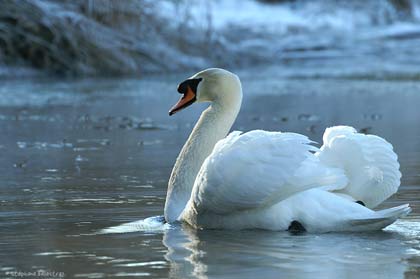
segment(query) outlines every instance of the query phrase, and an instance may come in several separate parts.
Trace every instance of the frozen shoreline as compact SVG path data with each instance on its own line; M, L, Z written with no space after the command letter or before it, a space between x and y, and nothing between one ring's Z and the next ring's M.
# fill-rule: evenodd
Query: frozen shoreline
M3 67L0 71L0 77L57 74L67 76L138 76L148 73L179 72L210 67L245 68L260 65L275 65L293 73L288 76L306 77L349 76L364 77L398 76L407 79L418 79L420 75L420 58L417 47L420 41L420 0L411 0L408 7L399 7L391 1L370 1L364 4L328 1L316 2L306 1L265 4L252 0L179 2L163 1L124 2L130 5L86 5L95 1L71 1L59 2L54 0L32 1L21 0L19 4L20 13L3 12L4 33L0 33L0 38L9 45L0 44L0 54L3 53ZM27 69L14 71L14 63ZM17 37L20 31L28 36Z

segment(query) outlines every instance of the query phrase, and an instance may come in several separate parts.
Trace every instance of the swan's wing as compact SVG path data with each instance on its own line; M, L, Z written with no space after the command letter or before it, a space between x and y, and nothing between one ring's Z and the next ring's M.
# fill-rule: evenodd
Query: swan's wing
M379 204L396 192L400 184L401 174L399 170L399 165L396 154L394 153L392 145L382 138L377 136L357 133L354 128L346 126L339 126L326 129L323 138L324 144L317 155L322 162L331 167L337 167L343 169L346 173L350 183L343 189L340 192L350 195L356 200L360 200L364 202L368 208L373 208Z
M296 193L315 187L324 186L331 184L336 188L341 188L345 186L347 181L342 171L323 166L313 154L319 149L311 145L311 141L305 136L292 133L271 132L256 130L243 134L234 131L226 138L218 142L213 151L205 161L202 166L195 182L189 205L187 207L193 208L197 212L212 212L218 214L250 209L261 208L271 205Z

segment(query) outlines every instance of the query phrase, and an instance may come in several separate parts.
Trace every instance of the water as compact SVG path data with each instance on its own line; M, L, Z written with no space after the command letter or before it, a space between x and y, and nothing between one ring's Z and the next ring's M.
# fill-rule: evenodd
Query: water
M380 135L392 142L399 156L403 175L400 191L382 206L387 207L409 202L413 208L413 214L380 232L361 234L315 234L291 235L287 232L195 230L180 224L143 231L132 225L119 225L162 214L167 182L174 161L204 105L196 105L170 118L167 111L179 97L175 90L176 84L191 73L171 76L152 76L142 80L131 79L51 80L3 80L0 95L0 264L0 278L15 278L11 272L36 272L40 270L59 273L54 277L77 278L133 277L156 278L279 278L356 278L414 278L420 275L420 131L418 110L420 82L407 80L347 79L341 78L285 79L279 71L270 68L239 72L242 79L245 97L243 107L233 129L248 130L257 128L305 133L320 143L324 127L339 124L350 124L363 131ZM102 230L116 225L120 233L110 233Z

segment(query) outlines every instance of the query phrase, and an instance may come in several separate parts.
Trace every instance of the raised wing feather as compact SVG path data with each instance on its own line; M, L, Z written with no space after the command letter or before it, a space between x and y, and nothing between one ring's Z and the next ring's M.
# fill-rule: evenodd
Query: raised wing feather
M355 199L363 201L370 209L378 205L397 191L400 184L401 175L397 156L393 151L392 145L382 138L372 135L358 134L354 128L346 126L338 126L327 129L324 135L324 144L318 154L319 159L328 166L342 168L346 173L350 183L344 188L339 191L349 195Z
M190 202L192 206L186 208L193 208L198 213L207 211L218 214L231 213L235 211L267 207L294 194L311 188L332 185L336 188L342 188L348 183L342 171L323 166L312 153L319 150L310 144L311 142L306 136L290 133L271 132L256 130L243 134L234 131L226 138L218 142L213 151L203 164L195 182Z

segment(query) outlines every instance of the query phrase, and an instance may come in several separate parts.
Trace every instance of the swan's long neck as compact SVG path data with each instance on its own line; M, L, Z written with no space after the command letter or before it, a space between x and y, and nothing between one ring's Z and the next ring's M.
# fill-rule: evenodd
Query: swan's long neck
M236 97L228 102L218 101L214 101L211 106L203 112L179 155L172 171L168 186L165 208L165 219L169 222L176 221L190 198L195 179L204 161L212 151L216 143L227 135L235 120L240 109L242 97L242 93L240 91Z

